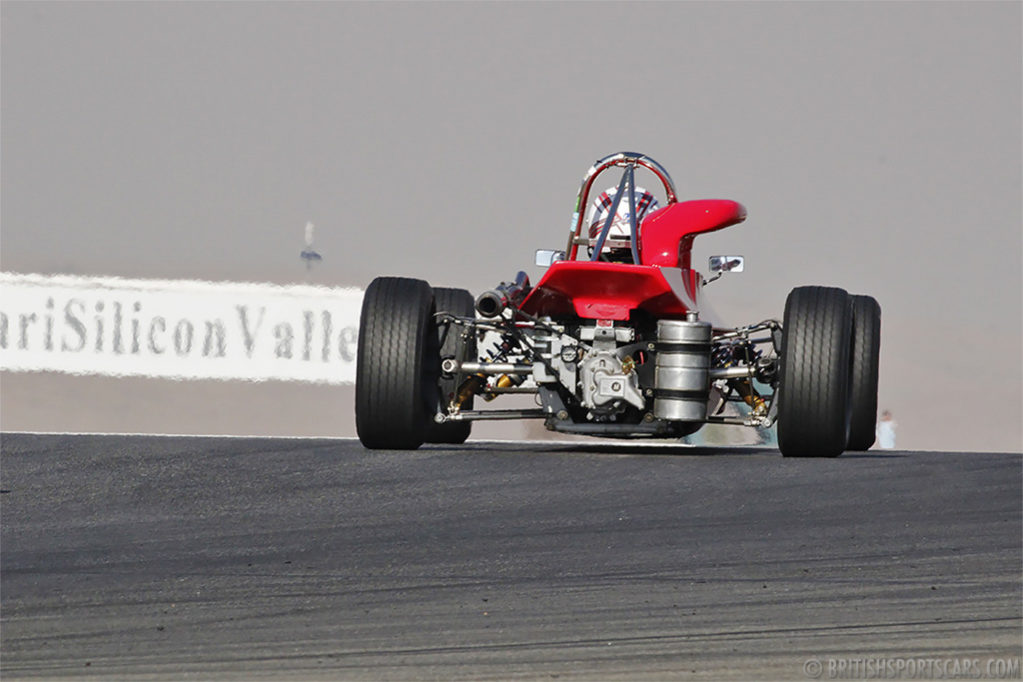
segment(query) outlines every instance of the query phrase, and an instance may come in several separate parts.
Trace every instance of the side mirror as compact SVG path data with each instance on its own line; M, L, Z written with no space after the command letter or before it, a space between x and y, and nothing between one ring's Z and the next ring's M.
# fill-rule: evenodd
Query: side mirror
M563 251L541 249L536 251L535 262L536 265L542 267L549 267L553 262L565 260L567 254Z
M710 256L708 265L711 272L723 273L726 272L742 272L744 268L744 256Z

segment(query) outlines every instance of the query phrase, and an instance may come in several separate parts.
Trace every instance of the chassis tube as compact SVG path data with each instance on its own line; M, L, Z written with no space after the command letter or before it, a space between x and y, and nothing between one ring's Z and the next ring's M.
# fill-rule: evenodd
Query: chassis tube
M598 175L611 166L617 166L640 165L649 170L660 179L667 195L667 204L673 204L677 202L675 186L668 172L656 161L645 155L632 152L620 152L605 157L597 161L587 172L582 182L577 198L576 209L573 218L573 225L566 250L568 260L576 260L580 236L592 184Z
M709 377L712 381L720 379L745 378L755 376L755 368L750 366L738 366L740 367L714 368L709 370Z
M536 418L545 418L551 415L541 409L523 409L521 410L466 410L446 415L437 415L442 422L455 421L500 420L510 420Z
M455 373L460 372L470 374L530 374L533 370L533 366L529 364L503 363L469 362L464 362L460 363L456 360L452 359L446 359L442 364L442 371L449 373Z

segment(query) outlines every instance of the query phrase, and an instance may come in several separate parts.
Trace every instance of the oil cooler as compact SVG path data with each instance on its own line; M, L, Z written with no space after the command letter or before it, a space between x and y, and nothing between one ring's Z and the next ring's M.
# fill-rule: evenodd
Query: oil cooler
M662 320L658 322L657 334L654 389L654 416L660 419L675 421L701 422L706 420L709 394L709 378L710 350L712 330L709 322Z

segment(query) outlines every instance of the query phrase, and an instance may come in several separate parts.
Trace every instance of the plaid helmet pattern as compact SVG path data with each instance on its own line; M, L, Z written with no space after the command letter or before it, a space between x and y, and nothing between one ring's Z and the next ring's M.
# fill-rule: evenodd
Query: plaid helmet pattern
M589 236L592 240L598 236L603 226L617 191L615 186L604 191L594 200L590 210L589 221ZM622 197L609 233L610 237L628 237L630 230L629 206L628 195ZM647 214L658 208L658 203L655 197L644 188L637 186L635 190L636 210L636 219L637 225L643 221Z

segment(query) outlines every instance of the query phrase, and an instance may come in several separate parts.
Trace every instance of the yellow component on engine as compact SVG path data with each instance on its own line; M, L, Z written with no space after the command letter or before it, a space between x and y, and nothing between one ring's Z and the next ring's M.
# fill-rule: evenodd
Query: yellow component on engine
M516 375L501 374L496 380L493 385L493 388L500 389L508 388L523 383L524 379ZM493 401L498 395L494 393L488 393L483 396L485 401Z
M482 374L475 374L466 379L459 388L457 394L455 403L460 410L475 394L479 393L486 383L486 377Z
M752 408L754 413L761 414L766 408L766 404L764 400L756 391L753 387L752 383L749 379L743 380L734 379L728 382L736 391L746 404Z
M745 402L752 407L755 413L759 413L764 410L766 404L763 398L758 395L744 397Z

